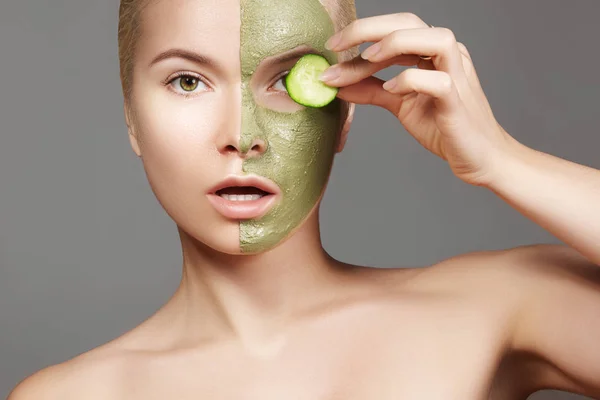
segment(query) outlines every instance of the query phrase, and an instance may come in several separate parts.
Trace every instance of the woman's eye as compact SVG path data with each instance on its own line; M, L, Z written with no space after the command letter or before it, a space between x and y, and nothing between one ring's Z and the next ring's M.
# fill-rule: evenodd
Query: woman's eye
M204 90L208 87L201 79L195 76L191 75L181 75L169 82L169 83L177 93L185 94L189 94ZM200 90L196 89L200 88Z
M288 76L286 75L277 80L276 82L273 86L273 89L276 90L284 92L287 92L287 89L285 85L285 78Z

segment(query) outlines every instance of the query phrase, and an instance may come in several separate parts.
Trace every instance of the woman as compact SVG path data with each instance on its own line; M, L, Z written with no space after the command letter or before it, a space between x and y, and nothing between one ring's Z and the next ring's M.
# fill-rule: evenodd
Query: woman
M449 29L431 27L413 14L384 15L353 21L353 3L342 0L190 0L156 1L122 0L119 36L126 120L132 148L142 161L153 192L179 228L184 258L182 283L171 299L147 321L117 339L63 363L42 370L20 383L8 399L388 399L519 399L545 387L600 397L600 268L600 225L594 205L600 204L600 172L528 148L511 137L495 119L479 83L468 52ZM385 108L428 150L447 161L456 176L466 182L492 191L572 247L543 245L464 254L424 268L384 270L344 264L329 257L319 241L318 208L335 154L343 149L356 104L370 104ZM340 88L338 99L324 108L304 108L290 99L282 79L298 59L305 53L320 53L335 65L321 77L328 85ZM371 74L393 64L413 66L385 84ZM374 42L360 57L354 58L356 45Z

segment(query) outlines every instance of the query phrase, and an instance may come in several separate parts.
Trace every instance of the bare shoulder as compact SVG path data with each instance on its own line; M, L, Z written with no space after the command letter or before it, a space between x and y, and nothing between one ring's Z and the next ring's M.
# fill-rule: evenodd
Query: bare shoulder
M485 285L485 291L495 286L502 290L509 289L505 285L509 284L516 288L523 288L522 285L530 285L541 279L563 278L569 276L574 277L593 277L599 273L600 269L571 247L557 244L533 244L498 250L489 250L466 253L449 258L428 268L430 273L426 274L428 280L435 284L447 283L449 279L465 285Z
M574 249L566 245L554 244L536 244L527 245L501 250L471 253L448 260L449 264L454 264L456 269L471 271L476 278L498 278L498 284L503 286L512 285L520 289L532 289L536 286L552 283L569 285L588 284L600 278L600 268Z
M600 283L600 268L593 264L577 251L565 245L551 244L533 244L504 249L469 252L451 257L430 266L419 268L423 272L415 273L411 283L420 291L437 294L449 293L470 302L480 301L516 315L531 295L546 288L551 284L569 288L576 291L595 283Z
M114 351L108 346L101 346L61 363L43 368L19 382L9 395L8 400L52 400L59 399L63 400L78 399L99 399L116 398L115 390L118 386L117 381L122 378L126 362L126 358L124 354Z
M517 336L517 329L523 329L522 319L534 308L540 319L536 322L540 327L548 325L548 320L557 317L559 311L569 309L577 315L583 315L585 309L592 309L597 312L597 305L600 298L600 268L574 249L566 245L554 244L534 244L499 250L479 251L455 256L430 267L422 275L419 284L430 292L451 292L454 296L465 300L464 304L483 304L487 310L494 311L506 317L507 327L513 339ZM529 328L535 319L527 316ZM512 343L511 348L518 348L518 343Z
M387 269L373 268L361 270L361 275L379 293L390 293L393 302L399 297L404 300L408 298L425 300L426 304L441 310L454 305L462 310L473 310L497 321L504 321L508 335L512 324L516 322L523 305L535 290L541 290L544 281L551 279L552 274L573 274L575 264L581 265L581 272L589 270L587 261L573 249L562 245L536 244L503 249L474 251L453 256L430 265L411 268L391 268Z
M496 291L505 295L512 293L516 294L532 282L532 277L564 273L573 273L573 266L578 265L585 270L590 263L581 255L573 249L564 245L544 244L533 244L504 249L475 251L456 255L427 266L408 268L360 268L362 278L368 277L376 286L387 285L391 288L413 289L430 293L450 293L470 295L484 294L488 299Z

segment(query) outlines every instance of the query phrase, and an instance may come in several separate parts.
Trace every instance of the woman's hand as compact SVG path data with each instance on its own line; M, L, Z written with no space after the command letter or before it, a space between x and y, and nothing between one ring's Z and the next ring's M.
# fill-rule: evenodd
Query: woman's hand
M452 32L445 28L431 28L413 14L393 14L362 19L355 21L330 39L331 50L342 51L365 42L376 42L362 57L330 67L325 73L339 71L338 79L326 80L327 85L340 87L338 97L353 103L379 105L392 112L410 133L426 148L447 161L455 174L465 182L490 189L523 214L600 266L600 171L531 149L512 138L496 121L481 87L468 52L464 45L457 42ZM405 70L382 87L382 81L370 75L393 64L419 67ZM431 61L424 61L417 55L432 56ZM374 46L381 48L375 55Z
M447 161L455 175L467 183L479 186L489 185L503 158L509 155L512 144L516 142L496 121L481 87L468 51L463 44L457 42L452 31L446 28L430 27L414 14L401 13L365 18L356 20L331 38L328 42L328 47L337 52L346 50L365 42L376 42L360 56L350 61L331 66L324 74L322 78L327 85L340 87L338 98L357 104L371 104L383 107L393 113L412 136L427 149ZM386 83L370 75L391 65L418 66L404 71ZM431 60L423 60L417 55L432 56Z

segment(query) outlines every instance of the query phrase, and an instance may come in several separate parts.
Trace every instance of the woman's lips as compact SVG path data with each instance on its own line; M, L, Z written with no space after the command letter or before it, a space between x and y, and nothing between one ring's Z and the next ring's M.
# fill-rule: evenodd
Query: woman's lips
M208 199L218 212L227 218L232 219L254 219L263 216L273 205L276 200L276 196L272 194L265 195L257 199L249 200L231 200L215 194L209 194Z
M269 211L277 200L280 194L280 190L273 182L261 177L255 176L231 176L213 187L207 194L208 199L218 212L227 218L237 220L252 219L259 218Z

